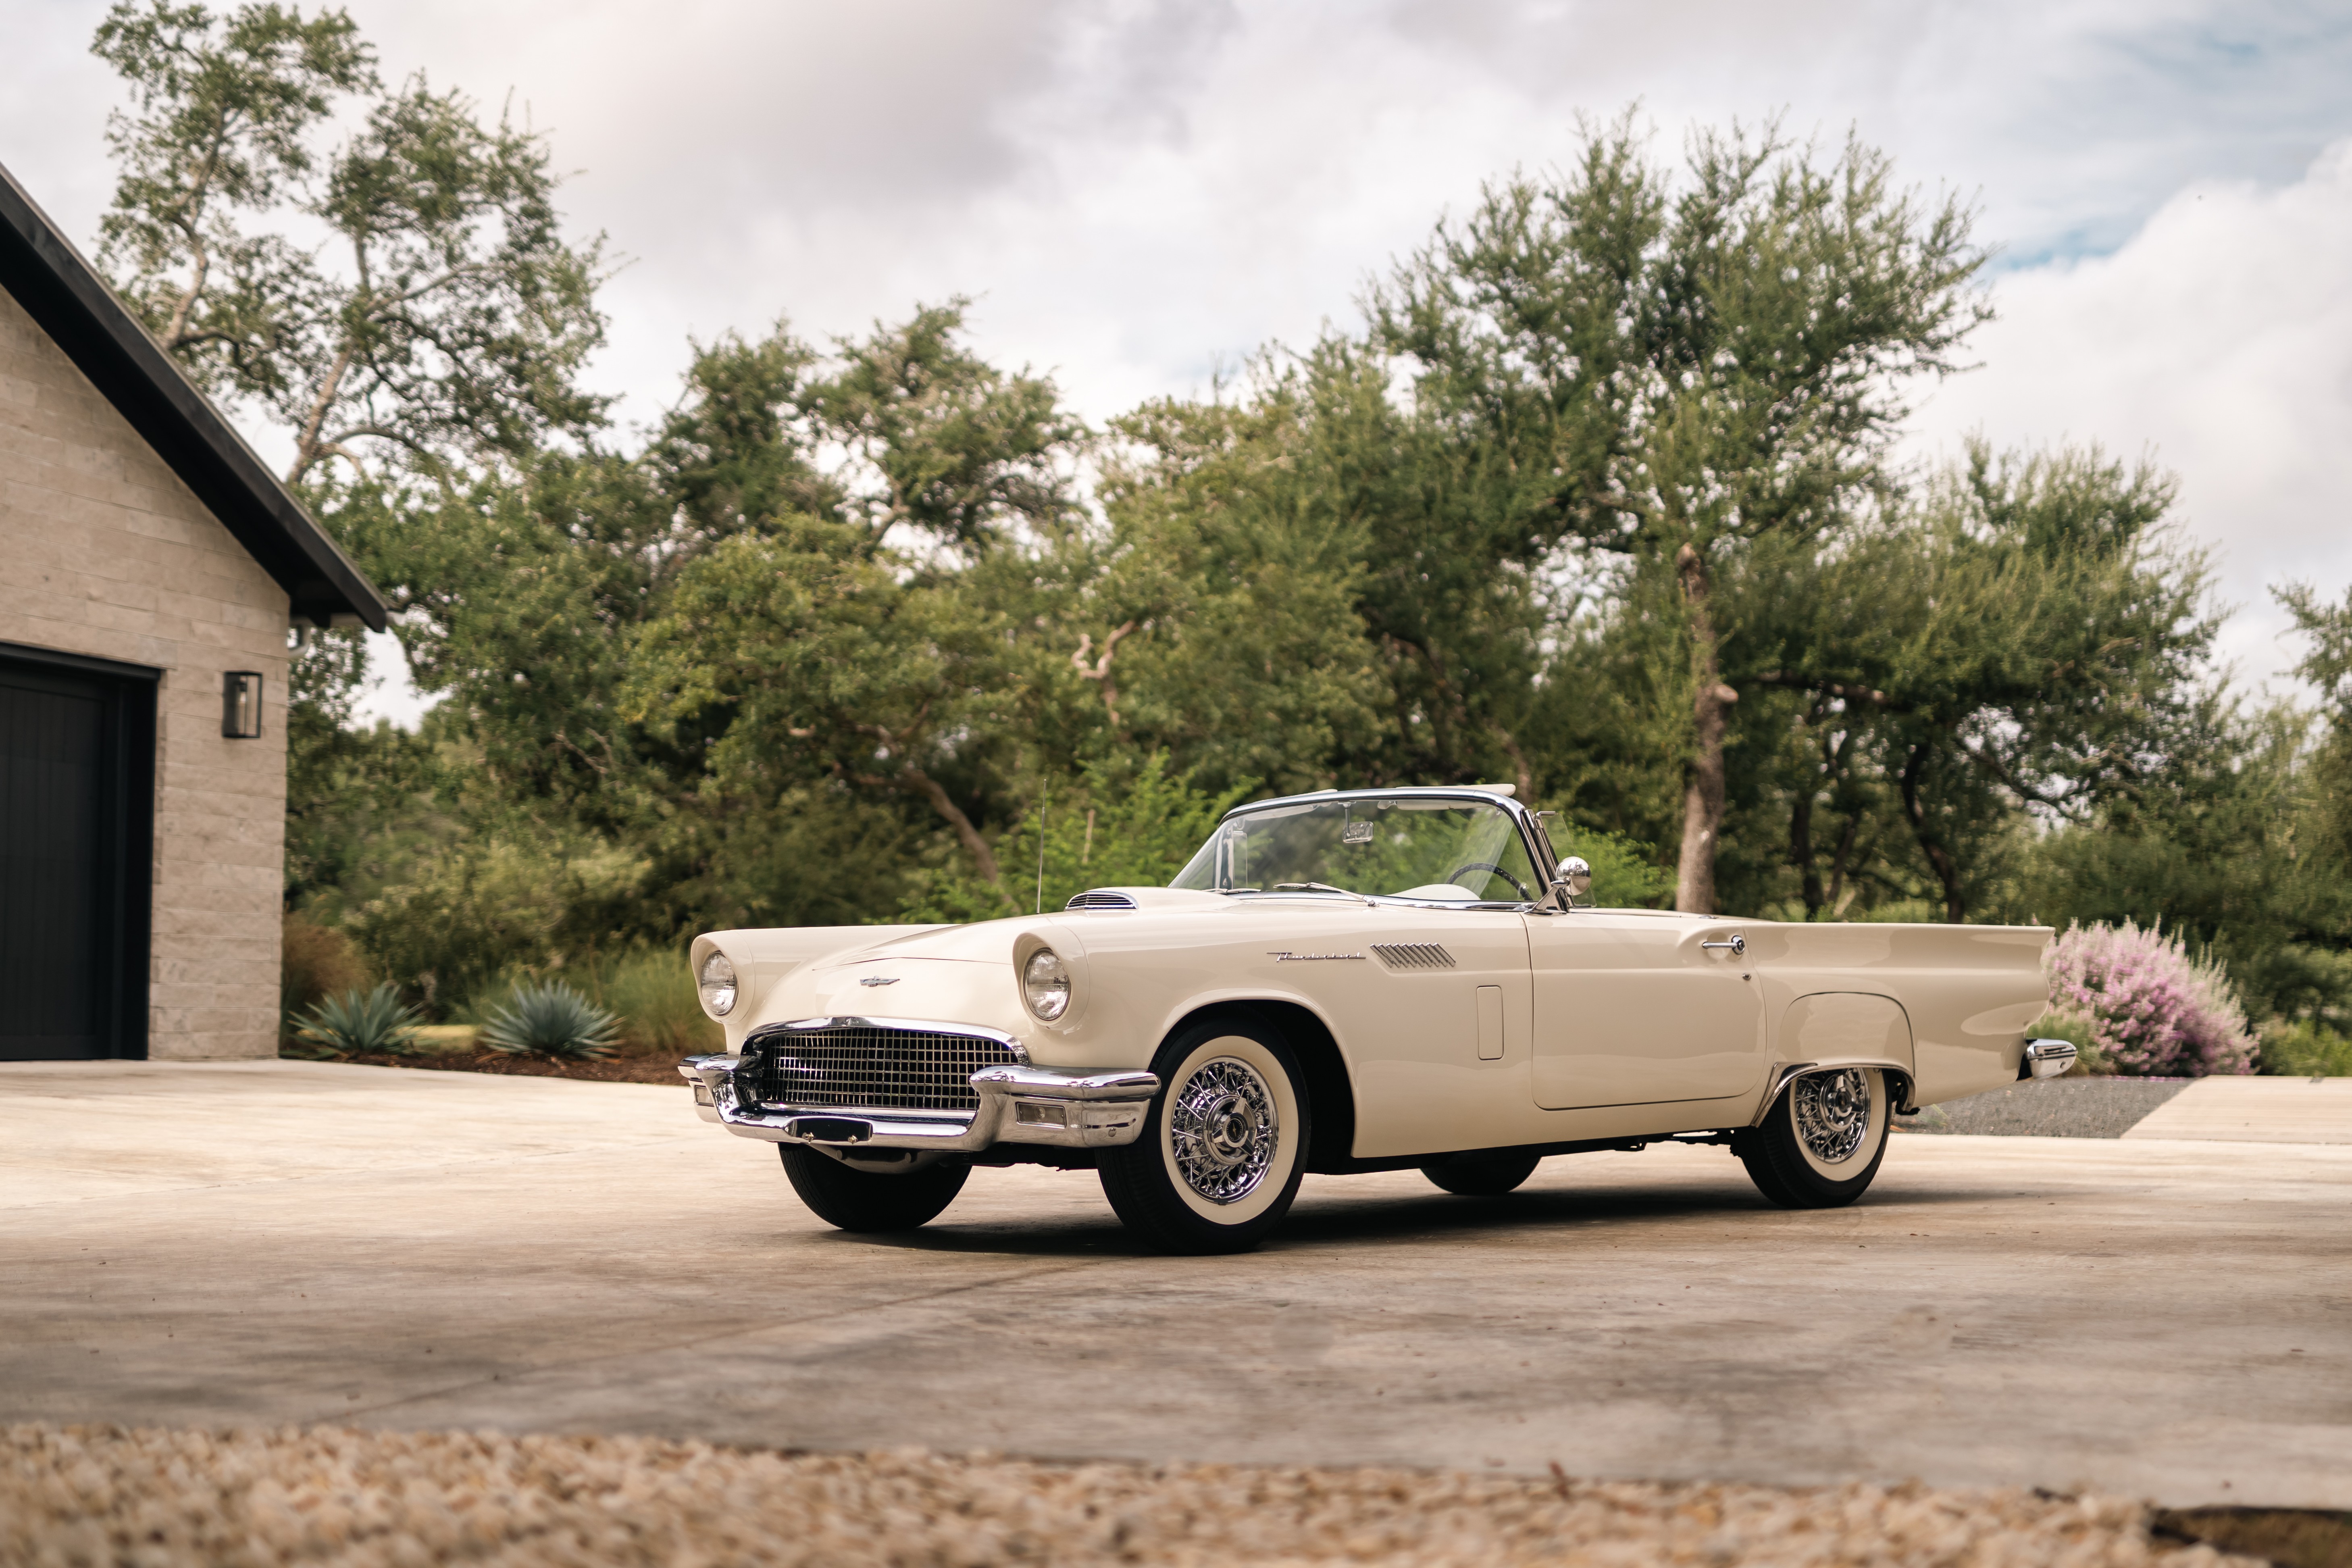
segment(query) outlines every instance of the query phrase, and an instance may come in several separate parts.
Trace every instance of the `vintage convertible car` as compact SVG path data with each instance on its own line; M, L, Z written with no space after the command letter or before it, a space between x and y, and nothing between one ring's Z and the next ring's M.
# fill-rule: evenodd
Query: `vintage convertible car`
M1304 1175L1418 1168L1448 1193L1497 1195L1523 1183L1544 1156L1675 1141L1728 1144L1769 1200L1786 1206L1841 1205L1862 1194L1880 1165L1893 1112L2066 1070L2074 1047L2024 1036L2044 1005L2043 928L1780 922L1580 905L1590 873L1580 859L1558 860L1544 824L1500 786L1328 792L1262 802L1233 810L1170 886L1098 888L1054 913L966 925L738 930L698 936L688 962L730 1048L682 1062L700 1114L739 1135L777 1143L792 1184L818 1216L850 1231L915 1227L943 1211L975 1167L1029 1163L1096 1169L1115 1212L1152 1246L1191 1253L1251 1247L1284 1216Z

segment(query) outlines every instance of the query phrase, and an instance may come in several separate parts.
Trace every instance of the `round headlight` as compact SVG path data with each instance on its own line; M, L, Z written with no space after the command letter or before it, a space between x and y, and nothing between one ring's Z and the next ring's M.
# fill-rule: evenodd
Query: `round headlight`
M1023 986L1025 1002L1030 1011L1040 1019L1051 1023L1068 1009L1072 993L1070 973L1061 957L1049 948L1040 948L1028 958L1023 969Z
M712 952L703 963L698 976L698 986L703 1005L713 1017L722 1016L730 1011L737 1000L738 984L735 970L729 959L721 952Z

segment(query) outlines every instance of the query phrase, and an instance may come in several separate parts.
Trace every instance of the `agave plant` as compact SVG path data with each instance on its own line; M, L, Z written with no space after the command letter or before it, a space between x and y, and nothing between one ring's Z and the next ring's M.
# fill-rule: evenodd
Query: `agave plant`
M401 1003L394 986L382 983L368 992L352 987L325 998L300 1017L296 1037L318 1055L342 1058L356 1055L404 1054L413 1047L418 1019L414 1010Z
M594 1060L609 1057L619 1034L619 1022L614 1014L594 1005L578 990L559 979L539 984L521 982L514 985L508 1005L495 1010L478 1036L481 1044L509 1054L534 1054L563 1058Z

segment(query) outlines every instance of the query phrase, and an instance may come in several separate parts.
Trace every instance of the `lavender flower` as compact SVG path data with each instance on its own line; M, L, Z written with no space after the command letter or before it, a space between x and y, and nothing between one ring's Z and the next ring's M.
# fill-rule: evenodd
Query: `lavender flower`
M2128 919L2122 926L2071 926L2044 953L2053 1010L2088 1019L2094 1044L2113 1072L2126 1076L2183 1077L2248 1074L2254 1070L2257 1043L2222 967L2209 958L2192 958L2182 938L2164 936L2159 926L2143 931Z

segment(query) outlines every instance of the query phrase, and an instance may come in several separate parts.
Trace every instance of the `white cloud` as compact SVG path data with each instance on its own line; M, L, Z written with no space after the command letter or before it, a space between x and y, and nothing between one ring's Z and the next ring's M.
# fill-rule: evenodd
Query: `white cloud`
M494 105L508 96L551 132L572 222L635 259L605 291L614 331L594 375L641 422L675 397L688 336L759 331L785 312L806 333L855 332L924 301L971 294L979 345L998 360L1051 371L1091 417L1205 384L1213 364L1352 319L1361 284L1501 172L1568 158L1580 111L1606 117L1638 100L1670 154L1689 125L1783 115L1795 133L1861 137L1895 153L1904 178L1981 195L1984 237L2002 247L2004 321L1981 339L1987 369L1948 387L1922 418L1931 434L1981 425L2002 440L2086 435L2180 468L2194 525L2228 545L2229 595L2250 606L2231 635L2252 673L2278 668L2262 585L2289 569L2340 590L2348 563L2282 531L2330 528L2331 447L2345 447L2339 335L2328 338L2346 255L2315 155L2352 132L2352 2L2293 0L1699 0L1637 6L1596 0L348 0L394 76L420 68ZM119 88L86 50L101 0L3 0L9 48L0 51L0 154L74 234L92 235L110 184L100 132ZM2226 210L2263 238L2231 249L2231 226L2197 212Z
M2096 442L2122 458L2148 457L2180 478L2179 510L2192 535L2212 550L2223 599L2242 607L2224 630L2222 652L2252 681L2274 677L2300 656L2268 588L2291 578L2312 581L2335 596L2352 582L2352 140L2331 146L2298 182L2269 189L2246 182L2198 184L2174 196L2114 254L2010 272L1994 286L2000 317L1973 342L1985 368L1947 383L1915 420L1922 447L1952 453L1966 432L1979 429L2000 447L2068 439Z

